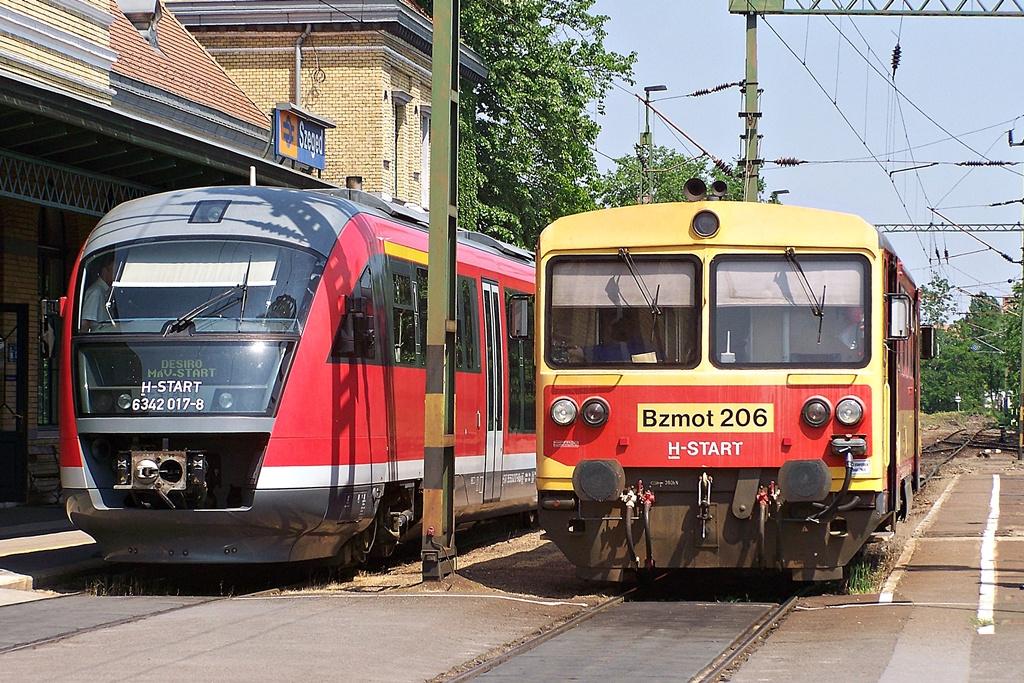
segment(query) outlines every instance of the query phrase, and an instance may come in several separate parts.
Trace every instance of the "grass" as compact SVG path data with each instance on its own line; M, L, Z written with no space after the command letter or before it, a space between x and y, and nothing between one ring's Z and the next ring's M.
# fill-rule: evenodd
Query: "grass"
M876 576L876 570L869 562L861 560L851 564L849 567L849 574L847 580L847 592L850 594L865 594L873 592Z

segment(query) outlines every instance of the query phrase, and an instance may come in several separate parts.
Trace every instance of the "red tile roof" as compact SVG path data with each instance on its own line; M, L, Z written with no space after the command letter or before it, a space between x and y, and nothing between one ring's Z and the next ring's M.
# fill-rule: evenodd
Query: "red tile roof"
M419 14L432 20L432 17L412 0L401 0L402 3L414 9Z
M115 72L167 91L185 99L219 110L236 118L266 128L270 126L270 119L226 74L209 54L176 19L172 13L164 9L157 25L157 43L160 50L154 50L123 14L115 2L111 0L111 12L116 18L110 28L111 48L119 54L111 69Z

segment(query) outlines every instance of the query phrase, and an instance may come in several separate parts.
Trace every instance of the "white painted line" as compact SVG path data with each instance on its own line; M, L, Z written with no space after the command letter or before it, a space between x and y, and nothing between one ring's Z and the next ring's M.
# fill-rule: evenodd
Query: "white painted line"
M979 635L989 635L994 634L994 606L996 586L995 582L996 576L995 564L996 552L996 532L998 527L1000 480L999 474L994 474L988 521L984 534L981 549L979 601L977 615L977 631Z
M892 573L887 580L878 599L878 603L892 603L895 590L915 550L917 539L931 526L938 511L951 494L961 475L957 473L950 481L943 492L933 505L929 512L916 528L901 554Z

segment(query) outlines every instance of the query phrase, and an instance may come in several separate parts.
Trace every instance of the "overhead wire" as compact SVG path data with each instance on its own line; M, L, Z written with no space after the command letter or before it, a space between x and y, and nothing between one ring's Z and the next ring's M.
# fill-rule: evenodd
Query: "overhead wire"
M830 17L826 17L842 38L847 42L869 67L885 79L891 88L896 104L894 112L899 111L907 147L912 159L914 146L910 143L905 116L902 112L903 100L951 140L956 142L987 162L992 162L987 156L987 152L983 154L958 136L949 131L909 98L894 82L895 73L899 65L900 50L894 50L893 59L893 75L891 79L885 76L871 62L872 51L868 48L868 56L864 55L843 32L842 27L837 25ZM848 117L839 105L837 96L829 99L841 117L868 152L872 161L884 171L885 169L879 157L867 143L865 136L859 134ZM828 93L804 59L800 59L794 50L769 21L765 18L764 22L789 52L799 61L818 88L828 97ZM911 218L910 210L906 200L895 184L891 173L886 172L898 200L907 216ZM973 235L961 226L957 226L965 233L977 239L988 249L998 254L1004 259L1012 263L1018 263L999 250ZM927 198L927 192L920 174L915 171L917 183L928 204L932 204ZM929 250L918 235L918 240L923 251L927 255ZM1010 170L1011 163L1001 164L991 163ZM983 165L979 163L964 163L965 166ZM856 22L851 22L863 39L863 35L856 27ZM929 210L934 211L934 206L928 206ZM897 35L897 45L899 45L899 35ZM943 198L949 195L948 191Z

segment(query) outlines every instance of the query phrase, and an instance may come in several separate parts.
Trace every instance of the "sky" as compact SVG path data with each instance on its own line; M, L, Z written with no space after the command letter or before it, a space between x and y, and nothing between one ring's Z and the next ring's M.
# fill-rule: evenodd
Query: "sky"
M1020 224L1024 194L1024 147L1009 147L1007 132L1013 129L1015 142L1024 142L1024 17L816 17L775 15L757 19L761 143L762 173L768 191L789 190L779 196L782 203L854 213L874 224ZM742 94L737 86L698 98L688 94L745 78L745 17L728 13L728 0L597 0L590 12L609 16L604 48L621 53L637 52L633 84L618 82L604 100L605 115L592 112L603 129L596 144L599 169L608 170L612 159L630 154L644 127L643 87L666 84L666 92L652 93L651 104L703 148L731 164L740 153ZM921 232L887 234L917 283L928 283L935 271L957 288L956 310L967 311L970 295L982 292L1002 297L1022 275L1021 260L1022 232ZM700 151L652 114L653 143L695 155ZM793 167L769 163L786 157L811 162ZM957 166L987 160L1013 163L1006 166ZM900 44L900 61L893 77L893 47Z

